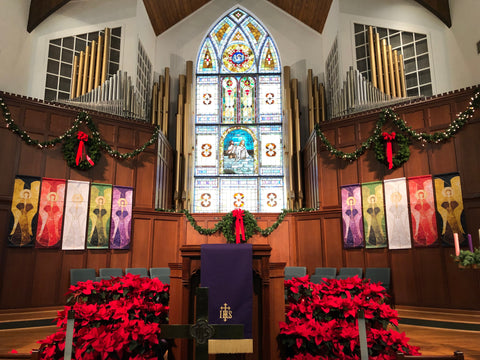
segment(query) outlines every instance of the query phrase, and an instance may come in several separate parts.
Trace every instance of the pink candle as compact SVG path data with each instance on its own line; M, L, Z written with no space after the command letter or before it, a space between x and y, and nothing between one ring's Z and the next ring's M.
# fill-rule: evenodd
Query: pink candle
M473 246L471 234L466 235L468 236L468 241L469 249L472 253L473 251Z
M455 251L455 255L458 256L460 255L460 248L459 244L458 233L454 233L454 241Z

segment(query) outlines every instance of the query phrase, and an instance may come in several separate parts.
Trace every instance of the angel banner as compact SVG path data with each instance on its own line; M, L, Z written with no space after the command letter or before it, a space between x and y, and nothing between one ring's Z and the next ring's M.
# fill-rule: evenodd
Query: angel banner
M132 201L133 199L133 187L113 186L111 226L110 235L110 249L128 249L130 244L131 236Z
M342 207L343 233L343 238L344 248L359 248L364 246L363 223L361 193L361 189L360 185L356 184L354 185L346 185L341 187Z
M411 218L412 234L415 247L426 247L438 245L438 239L437 226L435 214L435 206L433 188L432 175L424 175L426 176L408 177L408 183Z
M38 177L25 176L17 175L15 178L11 209L11 216L9 229L7 238L9 246L16 247L28 247L33 246L36 232L39 198L41 179Z
M407 187L405 178L398 178L396 179L384 180L385 202L386 219L389 249L404 249L411 248L411 237L409 216L408 207Z
M385 214L384 203L383 186L382 182L378 181L376 182L362 183L362 199L363 207L364 229L366 244L366 248L381 248L387 246L387 242L385 222Z
M450 173L446 174L434 175L434 182L436 202L437 217L439 234L442 245L447 246L454 246L453 234L458 233L460 245L463 245L467 240L467 235L465 229L465 220L461 184L459 173Z
M58 179L42 178L38 221L35 245L36 248L59 248L61 243L62 225L63 221L64 201L66 181L62 179Z
M81 250L85 249L86 232L88 213L88 201L90 186L90 182L82 181L68 180L67 185L65 212L65 218L63 232L62 250Z
M111 215L112 195L112 185L92 183L90 190L90 197L89 216L87 234L87 249L107 249L109 244L110 219Z

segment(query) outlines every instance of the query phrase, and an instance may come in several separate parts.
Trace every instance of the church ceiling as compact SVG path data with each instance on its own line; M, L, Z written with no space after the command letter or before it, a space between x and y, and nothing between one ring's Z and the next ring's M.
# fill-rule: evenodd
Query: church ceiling
M211 0L171 0L167 1L155 0L143 0L154 31L157 36L188 16L209 2ZM331 4L333 0L304 0L300 1L284 0L267 0L271 3L318 32L322 33L329 11ZM31 0L27 31L31 32L44 20L58 9L71 0ZM451 26L451 21L449 4L448 0L417 0L415 1L430 11L449 27Z

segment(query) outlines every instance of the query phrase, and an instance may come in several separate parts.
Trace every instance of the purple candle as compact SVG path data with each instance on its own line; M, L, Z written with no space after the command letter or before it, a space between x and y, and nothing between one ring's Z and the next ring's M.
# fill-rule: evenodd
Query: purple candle
M471 234L466 235L468 236L468 241L469 249L472 253L473 251L473 246Z

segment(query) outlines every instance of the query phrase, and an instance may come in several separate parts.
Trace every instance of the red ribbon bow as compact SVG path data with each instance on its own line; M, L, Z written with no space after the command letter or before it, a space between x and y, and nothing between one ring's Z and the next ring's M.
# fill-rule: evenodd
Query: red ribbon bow
M79 141L79 145L77 150L76 159L76 165L78 166L83 157L84 154L86 159L93 167L94 163L93 160L89 157L87 153L86 154L85 144L88 140L88 135L85 133L81 131L80 130L77 134L77 138Z
M396 134L395 132L390 133L384 132L382 133L383 139L387 141L386 152L389 169L392 169L393 165L393 157L392 146L392 142L395 138Z
M244 212L241 208L237 208L232 211L232 215L236 218L236 226L235 224L236 230L236 243L239 244L240 242L240 236L242 236L242 240L245 241L245 234L243 220Z

